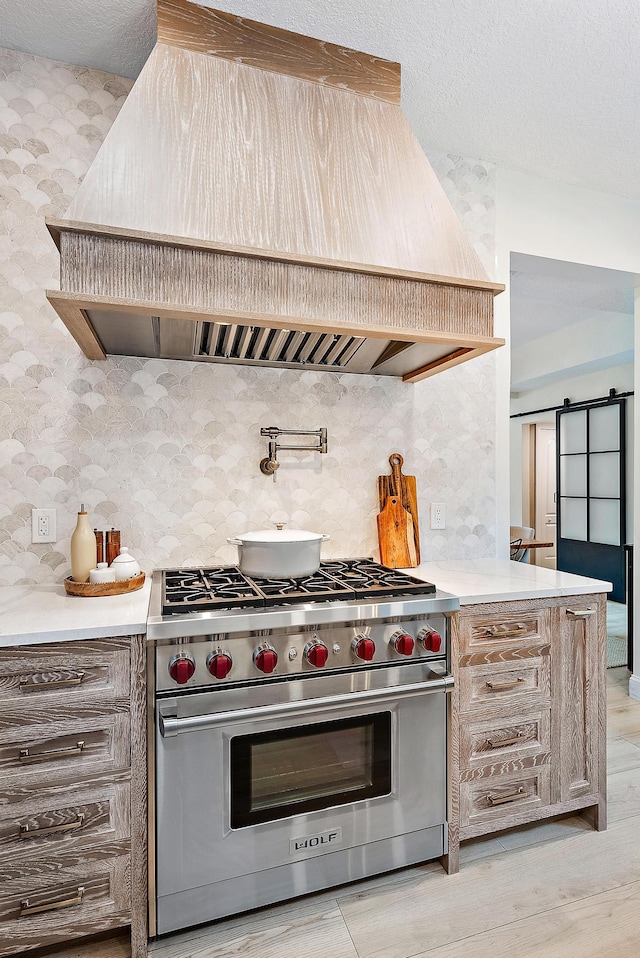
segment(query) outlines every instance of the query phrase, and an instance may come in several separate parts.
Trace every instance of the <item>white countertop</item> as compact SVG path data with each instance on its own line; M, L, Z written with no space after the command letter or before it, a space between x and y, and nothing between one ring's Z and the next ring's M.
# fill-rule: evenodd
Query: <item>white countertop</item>
M0 586L0 647L46 643L145 633L152 577L148 574L143 588L133 593L106 597L76 597L67 595L63 585L39 586ZM441 590L459 597L461 605L498 601L595 593L611 591L611 583L507 560L484 558L471 560L457 560L426 562L414 569L405 570L412 575L433 583Z
M482 558L481 559L422 562L417 568L404 570L413 575L433 583L440 589L459 597L461 605L500 601L608 592L613 588L610 582L557 571L506 559Z
M0 647L97 638L145 633L152 577L147 574L143 588L126 594L103 597L67 596L63 584L46 586L29 585L0 587Z

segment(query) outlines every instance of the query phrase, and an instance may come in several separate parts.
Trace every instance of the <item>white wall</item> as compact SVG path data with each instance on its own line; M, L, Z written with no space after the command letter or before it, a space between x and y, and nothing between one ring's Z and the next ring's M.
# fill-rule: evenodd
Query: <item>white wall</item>
M562 328L513 348L511 358L511 394L529 393L554 382L561 382L619 365L633 363L634 333L632 315L601 311L589 319ZM634 284L630 277L630 286Z
M516 252L636 273L640 272L640 202L550 181L520 173L498 170L496 186L496 252L498 281L509 284L510 252ZM507 341L507 348L498 351L496 394L496 450L498 463L509 461L510 426L509 415L510 348ZM497 542L507 541L509 518L509 472L505 469L497 471ZM631 678L630 691L640 699L640 642L638 624L640 609L640 576L635 584L636 623L634 649L636 675ZM496 298L496 335L508 335L509 321L508 293ZM640 388L639 349L636 353L636 388ZM636 337L640 329L640 304L636 303ZM637 427L635 433L635 450L640 445Z
M599 397L606 397L612 387L619 393L634 390L634 365L630 363L602 370L582 376L568 376L559 381L550 383L541 387L511 397L511 414L563 404L565 398L569 398L571 402L580 402ZM547 414L541 418L554 419L554 414ZM628 405L633 403L633 397L629 397Z
M629 685L629 692L632 697L640 700L640 641L638 623L640 608L638 601L640 594L640 567L637 556L634 556L634 673L631 677ZM634 316L635 336L639 347L636 351L634 390L640 390L640 288L635 290ZM640 477L640 416L636 417L634 460L635 475ZM640 506L635 510L634 531L634 541L640 543Z

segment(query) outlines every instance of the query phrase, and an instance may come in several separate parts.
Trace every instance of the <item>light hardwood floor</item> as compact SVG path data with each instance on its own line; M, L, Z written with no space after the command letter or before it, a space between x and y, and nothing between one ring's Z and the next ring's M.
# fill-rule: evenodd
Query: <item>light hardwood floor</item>
M607 600L607 668L625 665L627 661L627 605Z
M627 698L628 670L608 669L609 829L596 833L578 816L522 828L462 845L460 874L449 876L434 862L221 922L209 927L169 936L150 945L150 958L428 958L500 958L514 953L523 958L637 958L640 954L640 703Z

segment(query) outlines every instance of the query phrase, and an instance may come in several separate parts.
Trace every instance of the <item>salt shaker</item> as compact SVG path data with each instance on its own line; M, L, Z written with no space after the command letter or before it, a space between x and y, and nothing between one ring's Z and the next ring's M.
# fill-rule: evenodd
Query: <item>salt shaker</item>
M116 582L116 575L114 570L108 567L107 562L98 562L96 568L89 571L89 582L95 584L99 583Z

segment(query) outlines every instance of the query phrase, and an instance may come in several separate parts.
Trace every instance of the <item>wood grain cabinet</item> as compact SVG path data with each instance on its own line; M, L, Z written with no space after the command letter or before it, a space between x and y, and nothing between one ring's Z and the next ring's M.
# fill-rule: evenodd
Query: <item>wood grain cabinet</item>
M581 811L590 814L596 829L606 828L606 727L605 723L606 601L604 594L496 603L463 607L454 618L452 633L452 665L456 683L450 704L450 787L448 872L457 872L460 841L560 814Z
M143 696L138 679L143 675L144 637L128 637L0 649L0 957L133 925L145 925L138 897L132 895L132 881L144 878L143 808L131 799L145 795L144 755L135 755L132 768L132 740L144 743ZM136 933L147 942L144 926Z

